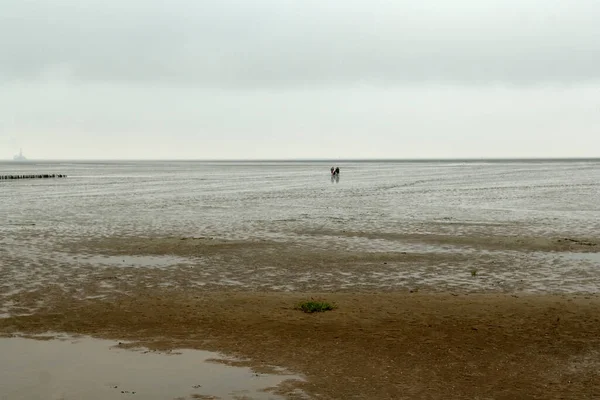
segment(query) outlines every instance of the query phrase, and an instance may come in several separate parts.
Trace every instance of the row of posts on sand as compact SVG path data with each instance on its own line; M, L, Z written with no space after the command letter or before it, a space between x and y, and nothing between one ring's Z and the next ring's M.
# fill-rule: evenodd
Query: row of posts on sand
M4 180L25 179L38 179L59 178L66 178L67 176L68 175L60 174L28 174L26 175L0 175L0 180Z

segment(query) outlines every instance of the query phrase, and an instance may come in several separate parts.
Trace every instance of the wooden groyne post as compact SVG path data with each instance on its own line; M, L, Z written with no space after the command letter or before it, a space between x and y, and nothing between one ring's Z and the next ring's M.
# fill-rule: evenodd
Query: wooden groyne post
M60 178L65 178L68 176L64 174L26 174L24 175L0 175L0 180L4 180L27 179L39 179Z

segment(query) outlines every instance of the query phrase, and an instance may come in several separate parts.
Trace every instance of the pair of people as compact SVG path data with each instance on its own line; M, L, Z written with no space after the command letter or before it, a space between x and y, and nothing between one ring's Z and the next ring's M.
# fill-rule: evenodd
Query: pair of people
M334 175L339 175L340 171L339 167L331 167L331 173L332 177Z

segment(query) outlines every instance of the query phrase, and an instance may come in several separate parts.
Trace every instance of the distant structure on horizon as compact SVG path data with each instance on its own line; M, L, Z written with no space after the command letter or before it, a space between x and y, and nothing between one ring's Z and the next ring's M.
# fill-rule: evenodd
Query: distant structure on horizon
M20 153L19 154L14 156L13 159L15 161L26 161L27 159L23 154L22 149L20 149Z

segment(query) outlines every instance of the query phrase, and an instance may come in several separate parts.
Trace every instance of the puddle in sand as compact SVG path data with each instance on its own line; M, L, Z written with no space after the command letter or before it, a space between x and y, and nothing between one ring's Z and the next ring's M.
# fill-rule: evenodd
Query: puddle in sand
M130 350L114 347L116 342L86 338L69 338L61 340L36 340L24 338L0 338L0 352L2 359L0 366L0 400L27 400L36 399L59 400L84 399L91 400L132 399L155 400L212 398L219 399L279 399L283 398L263 390L275 386L286 380L300 378L290 375L279 375L257 374L246 368L226 366L220 363L205 362L209 359L222 359L219 354L204 351L178 350L170 354L141 350Z
M561 256L566 259L581 261L589 261L593 262L600 263L600 253L561 253Z
M164 268L180 266L189 266L194 264L194 261L199 262L193 259L175 256L155 256L147 255L143 256L133 255L121 255L117 256L105 255L88 255L72 256L66 254L62 256L63 260L73 263L81 263L96 266L125 267L154 268Z

